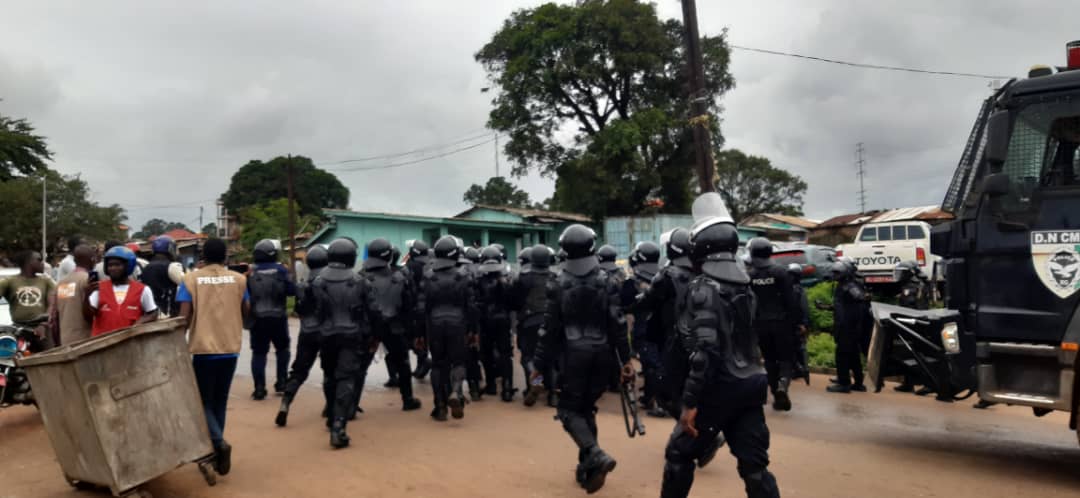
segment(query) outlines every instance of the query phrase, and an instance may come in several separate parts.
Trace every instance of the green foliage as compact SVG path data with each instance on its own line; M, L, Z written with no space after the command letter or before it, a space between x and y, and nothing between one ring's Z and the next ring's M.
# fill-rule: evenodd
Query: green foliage
M811 367L835 368L835 354L836 346L833 337L827 333L819 333L809 336L807 343L808 362Z
M288 200L284 198L278 198L253 207L242 209L239 214L239 221L242 227L239 239L242 246L250 249L259 241L263 239L277 239L282 241L283 245L288 245ZM313 226L318 222L317 217L312 215L297 215L297 228L307 223Z
M716 185L734 219L740 221L755 214L770 213L802 216L803 195L807 192L807 184L799 177L772 165L770 160L764 157L749 155L735 149L721 151L716 154Z
M0 182L7 182L20 175L39 175L47 169L45 162L52 159L52 153L48 148L44 137L35 134L33 126L24 119L16 119L0 115Z
M229 189L222 196L226 209L239 214L243 209L258 206L270 199L288 198L287 166L290 158L279 156L267 162L252 160L238 170L232 177ZM292 162L294 171L295 187L294 195L297 202L298 214L321 216L323 208L344 209L348 207L349 191L334 175L316 167L310 158L299 156L292 156Z
M464 202L471 205L483 204L497 206L506 206L520 208L528 208L532 206L527 192L521 190L501 176L497 176L489 179L485 186L474 184L466 191L463 197Z
M51 255L68 236L81 235L90 240L122 239L127 237L118 227L127 219L124 210L118 205L103 206L92 202L89 185L77 175L65 177L54 171L45 170L47 181L47 232L46 249ZM0 183L0 212L7 214L0 226L0 251L9 253L25 249L40 249L42 238L41 226L42 177L19 177Z
M217 237L217 224L212 222L203 226L200 230L200 232L209 236L213 237Z
M487 126L510 136L504 150L514 163L513 175L520 176L532 170L558 178L550 208L585 213L598 219L610 215L636 214L645 208L646 198L659 197L665 212L688 212L692 199L693 151L687 113L689 106L685 84L684 28L679 21L659 19L653 4L635 0L583 0L567 5L551 3L515 12L476 55L497 91ZM724 35L702 38L707 88L699 97L710 103L710 113L719 114L718 98L735 85L728 70L729 51ZM711 122L717 145L723 142L715 118Z
M814 303L823 303L831 307L833 300L835 286L835 282L823 281L806 290L810 313L811 331L818 332L831 332L833 329L833 312L830 310L821 310L816 307Z
M190 230L185 224L177 222L168 222L159 218L153 218L145 223L140 230L132 234L132 238L138 240L145 240L151 237L161 235L169 231L177 229Z

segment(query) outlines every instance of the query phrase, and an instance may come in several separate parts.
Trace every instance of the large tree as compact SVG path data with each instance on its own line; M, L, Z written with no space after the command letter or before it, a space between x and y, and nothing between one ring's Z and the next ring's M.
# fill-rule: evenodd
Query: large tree
M716 153L716 189L722 196L734 220L739 221L756 214L770 213L802 216L803 197L807 190L807 184L799 177L787 171L772 165L770 160L760 156L748 155L736 149L730 149Z
M242 246L249 249L253 248L258 241L264 239L273 239L282 240L287 246L288 234L288 201L284 197L270 200L256 206L244 208L239 211L239 221L241 225L240 241ZM314 215L302 215L297 218L297 227L298 232L305 227L315 227L318 223L318 217Z
M270 199L287 198L287 168L290 158L279 156L267 162L252 160L242 167L232 176L230 187L222 197L226 208L236 214L246 208L258 206ZM345 209L348 205L349 191L334 175L316 167L310 158L294 155L291 159L294 168L295 194L299 214L321 216L323 208Z
M138 239L148 239L151 237L161 235L169 231L177 229L190 230L184 223L176 222L169 222L159 218L153 218L144 223L141 229L133 234L131 238Z
M218 237L218 231L216 223L212 222L205 225L201 228L200 232L207 235L211 237Z
M35 134L34 127L24 119L16 119L0 115L0 182L8 181L19 175L33 175L43 173L46 169L46 161L52 160L52 153L48 148L44 137Z
M515 12L476 55L497 90L487 126L510 136L504 150L514 163L513 174L520 176L532 170L558 178L552 208L583 212L598 218L608 215L634 214L643 209L648 196L660 197L667 212L687 212L692 198L693 152L689 121L682 23L676 20L659 20L654 5L636 0L582 0L570 5L551 3ZM706 80L705 92L694 97L708 101L712 115L720 112L717 99L735 85L728 70L729 52L724 35L702 38ZM710 120L717 146L723 142L716 119Z
M518 188L504 177L497 176L489 179L485 185L473 184L463 195L464 202L473 205L483 204L488 205L527 208L531 205L528 193Z
M88 184L78 176L63 176L54 171L44 170L47 181L47 203L46 217L47 225L46 250L51 254L68 237L79 234L91 240L99 240L125 238L119 226L127 220L124 211L119 205L100 205L90 200L91 193ZM0 225L0 250L9 253L24 249L40 249L42 240L41 208L42 204L42 176L32 177L19 177L0 183L0 212L8 214Z

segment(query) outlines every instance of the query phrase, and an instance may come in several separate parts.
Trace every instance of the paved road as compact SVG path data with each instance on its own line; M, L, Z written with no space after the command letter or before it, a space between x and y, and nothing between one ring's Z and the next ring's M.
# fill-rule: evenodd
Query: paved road
M332 451L318 414L321 407L316 381L301 393L287 429L273 427L276 400L250 401L250 379L240 376L230 404L227 435L235 447L234 471L215 487L207 487L192 466L186 466L151 482L147 488L157 497L227 497L370 496L451 497L506 496L522 497L584 496L571 479L576 453L549 409L489 400L468 405L465 420L437 424L427 417L431 396L427 384L417 386L425 405L422 411L402 413L398 396L370 383L364 399L365 414L349 428L355 444L346 450ZM795 410L789 413L766 412L772 435L772 466L786 498L943 497L956 498L1019 497L1051 498L1080 496L1080 449L1063 413L1035 419L1027 408L996 407L985 411L973 410L970 402L948 404L901 393L836 395L823 392L825 378L816 375L810 388L800 384L793 391ZM88 497L70 490L63 481L35 410L18 407L0 411L0 497ZM620 463L599 497L657 497L663 464L663 447L673 422L648 418L648 436L626 439L616 398L607 395L600 403L599 423L601 443ZM743 496L733 459L724 455L699 473L692 496Z

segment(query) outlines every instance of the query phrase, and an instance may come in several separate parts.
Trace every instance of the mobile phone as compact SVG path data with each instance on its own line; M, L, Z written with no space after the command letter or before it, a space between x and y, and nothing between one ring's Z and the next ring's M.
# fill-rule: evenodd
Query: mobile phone
M89 271L88 282L97 282L99 279L99 273L95 270Z

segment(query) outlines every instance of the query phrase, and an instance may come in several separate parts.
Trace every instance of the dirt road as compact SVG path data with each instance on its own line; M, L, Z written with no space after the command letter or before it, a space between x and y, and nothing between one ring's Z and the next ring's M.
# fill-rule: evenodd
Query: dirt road
M155 497L334 497L338 496L483 497L552 497L585 495L572 480L576 452L547 407L530 409L492 399L469 405L464 420L438 424L429 419L430 390L425 383L418 388L426 407L421 411L401 413L397 394L370 385L363 404L367 412L350 427L354 446L344 450L331 450L319 413L321 403L316 385L310 383L300 395L287 429L273 426L277 400L250 401L250 380L240 375L234 387L226 435L235 447L233 472L213 488L207 487L193 466L186 466L148 484ZM893 497L928 496L985 498L994 496L1075 497L1080 491L1080 451L1062 413L1034 419L1027 409L1000 407L978 412L968 402L949 404L897 393L837 395L823 393L825 378L815 377L813 387L797 386L794 391L795 411L781 414L767 410L771 431L773 468L785 497ZM71 490L63 480L35 410L17 406L0 411L0 498L94 496ZM599 496L622 497L658 497L664 444L673 422L648 418L648 436L631 440L624 435L616 398L612 394L602 400L599 418L601 443L620 463ZM725 453L706 469L699 471L692 496L743 496L732 458Z

